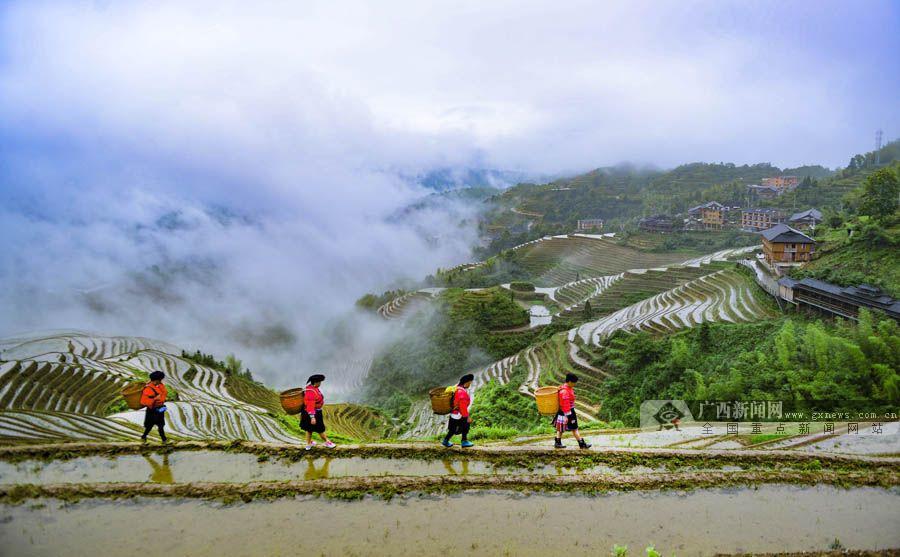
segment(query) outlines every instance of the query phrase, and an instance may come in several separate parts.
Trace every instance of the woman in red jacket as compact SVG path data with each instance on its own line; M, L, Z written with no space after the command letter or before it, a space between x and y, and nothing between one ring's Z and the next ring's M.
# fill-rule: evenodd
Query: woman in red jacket
M454 394L453 404L448 425L448 431L441 444L446 447L452 447L453 443L449 440L456 434L461 434L461 447L465 448L472 447L474 444L467 439L467 437L472 419L469 412L469 408L471 403L471 397L467 390L474 379L474 374L465 374L460 380Z
M574 436L577 440L580 448L587 449L591 447L581 436L578 427L577 416L574 408L575 400L574 385L578 382L578 377L573 373L566 374L566 382L560 387L558 392L559 408L555 420L556 435L554 448L562 448L566 447L562 443L562 436L564 430L572 431Z
M300 426L306 433L306 439L307 443L306 450L312 449L316 444L312 439L313 432L318 433L327 448L332 448L336 445L329 440L325 433L325 427L322 410L324 403L324 398L319 387L326 377L320 374L315 374L309 377L304 394L304 400L305 408L301 413Z
M154 371L149 375L150 381L143 389L140 402L146 409L144 424L145 429L143 434L140 439L145 442L150 431L156 426L163 444L167 442L165 431L164 433L167 390L162 381L166 375L161 371Z

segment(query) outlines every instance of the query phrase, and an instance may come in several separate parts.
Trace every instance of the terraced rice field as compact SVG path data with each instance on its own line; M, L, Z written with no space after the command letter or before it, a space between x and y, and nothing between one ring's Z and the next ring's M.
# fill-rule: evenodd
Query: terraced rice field
M731 248L722 250L709 254L684 261L682 264L686 266L695 266L710 263L714 261L719 261L734 260L741 256L761 248L761 245L754 245L741 248Z
M431 405L429 400L425 399L414 402L411 409L405 424L407 428L401 437L405 439L412 439L429 437L446 430L447 426L447 416L435 415L432 411Z
M105 370L98 370L79 364L67 364L25 360L4 363L0 370L4 373L0 377L0 410L43 410L92 414L100 414L113 402L118 399L120 389L129 382L129 377L110 373Z
M579 236L564 236L549 238L522 249L519 254L519 262L534 278L535 285L544 286L561 286L575 281L580 278L615 275L630 269L664 267L683 262L686 257L684 253L649 253L618 245L610 239Z
M365 441L381 439L388 425L384 418L370 409L357 404L340 404L326 405L323 409L324 419L329 428L346 436Z
M62 333L0 340L0 442L60 441L70 439L137 439L142 428L143 411L109 414L110 406L120 400L120 390L129 382L146 380L146 375L153 370L163 370L167 376L167 383L179 399L168 404L168 429L175 438L213 439L243 439L265 441L298 442L268 413L281 411L275 394L247 382L231 379L220 371L192 363L180 357L181 350L169 344L142 338L106 337L68 331Z
M196 402L167 402L167 431L180 438L200 440L207 439L250 439L268 442L296 443L300 441L285 431L277 422L267 415L225 405ZM144 411L132 411L114 415L118 423L129 422L139 427L143 424Z
M505 358L475 372L475 378L472 384L472 389L475 390L492 380L496 381L502 384L508 383L513 367L518 363L519 357L519 353L515 355Z
M138 438L142 429L137 426L108 419L102 417L75 413L21 410L0 410L0 443L45 442L60 442L72 440L100 441L107 440L121 441L128 440L132 441Z
M301 442L285 429L274 416L283 413L277 394L261 385L237 378L180 357L181 349L169 344L139 338L103 337L68 331L62 334L0 341L0 443L78 440L135 440L142 431L144 410L109 413L110 404L119 403L121 388L133 381L145 381L148 373L157 369L166 373L166 383L178 398L167 404L167 431L175 439L236 439L290 443ZM330 431L360 439L376 439L385 430L380 417L364 407L346 404L326 405ZM368 369L371 360L354 360L344 363L349 372L360 376L358 368Z
M758 290L741 275L733 270L723 270L699 278L617 311L600 319L583 325L570 331L568 337L571 342L579 338L585 343L599 345L604 338L617 329L642 330L659 333L664 333L696 325L704 321L726 321L731 322L752 321L772 316L771 311L757 297Z
M590 420L595 419L600 408L599 402L600 398L599 394L600 386L606 376L605 372L584 367L572 358L572 343L568 342L565 334L561 333L542 344L537 346L533 353L532 357L535 367L534 371L529 370L529 377L539 377L537 386L550 385L554 386L564 384L566 373L573 372L579 376L576 405L576 412L581 418ZM530 388L532 396L536 385L533 380L529 385L520 386L520 392L524 391L526 386Z
M401 319L410 315L416 311L425 302L429 301L434 296L434 292L427 290L419 290L402 295L379 307L377 311L381 317L388 320Z
M682 266L659 269L629 271L616 276L607 286L588 298L583 298L580 303L569 306L561 315L566 316L580 315L584 307L584 301L590 301L592 311L597 317L611 313L638 301L682 285L703 276L714 273L724 268L725 263L713 262L695 266Z
M332 359L316 367L329 378L329 392L352 393L361 388L370 370L374 356L369 353L364 349L358 349L348 353L338 354Z
M576 410L583 419L595 419L600 409L600 386L608 376L607 372L590 364L602 339L617 329L644 330L656 333L665 333L699 324L704 321L752 321L774 316L768 306L760 301L758 288L730 266L714 262L732 255L733 251L727 250L691 261L694 266L679 266L663 270L634 271L592 279L585 279L564 285L555 291L555 298L564 304L598 291L591 299L592 306L608 315L534 346L475 371L474 390L493 380L506 385L517 366L525 365L526 379L518 389L523 395L532 396L536 388L542 385L560 385L567 372L579 374L579 398ZM415 409L409 420L412 427L407 436L412 437L433 435L443 428L443 419L435 419L430 413L430 407L426 401ZM637 303L621 307L630 296L646 297Z
M167 383L178 389L179 400L188 402L203 402L222 405L250 410L256 412L264 412L263 408L257 407L237 399L225 387L227 376L222 372L185 360L178 356L155 350L147 350L139 353L136 358L129 359L128 363L136 369L148 374L154 370L160 370L166 373ZM190 373L190 378L185 377Z
M704 264L698 267L681 267L665 271L627 274L612 282L600 298L608 294L618 301L630 288L640 292L647 288L659 289L667 285L679 285L613 313L605 318L591 322L497 362L476 373L476 388L491 380L507 383L516 365L525 365L527 377L518 391L531 397L538 386L563 384L566 373L573 372L580 376L577 411L584 419L595 419L599 410L600 386L608 374L590 363L600 339L618 329L643 330L662 333L696 325L703 321L750 321L770 317L770 310L758 300L756 288L734 270ZM586 280L572 285L584 291L586 285L597 285ZM620 284L625 287L613 293Z
M0 358L7 360L27 358L38 359L42 356L63 354L72 357L79 357L95 360L110 360L127 356L142 350L159 350L169 352L178 351L174 345L142 337L127 337L115 336L111 337L87 335L77 331L64 331L51 334L17 338L0 339Z
M583 279L566 284L556 289L554 293L555 300L564 305L563 314L570 314L579 308L583 308L584 302L598 296L607 290L616 282L622 279L624 272L616 275L607 276Z

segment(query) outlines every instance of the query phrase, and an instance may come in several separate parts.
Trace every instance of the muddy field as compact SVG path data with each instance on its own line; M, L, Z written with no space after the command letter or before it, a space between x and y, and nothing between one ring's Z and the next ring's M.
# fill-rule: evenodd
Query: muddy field
M9 555L107 555L121 552L123 543L147 556L189 554L200 556L276 555L299 552L315 555L388 555L465 554L543 556L550 552L567 555L608 555L614 544L627 544L639 556L650 542L666 555L710 555L721 553L825 550L837 544L844 548L869 549L900 547L900 490L861 487L847 490L821 486L803 488L769 484L758 488L708 489L690 491L614 492L601 495L550 494L523 494L498 491L465 492L447 496L408 495L386 500L368 497L357 501L302 497L230 505L214 502L180 499L89 500L71 504L50 500L0 508L0 536Z
M4 555L101 555L121 553L124 539L127 547L141 547L141 555L279 555L303 551L315 555L422 555L435 553L486 555L609 555L614 544L630 546L629 556L641 556L651 543L666 556L825 551L835 548L880 551L900 545L900 458L808 453L802 451L647 449L625 448L578 452L523 446L499 446L447 451L428 444L394 444L351 446L309 453L290 446L255 443L190 442L164 447L125 443L88 443L0 447L0 537Z

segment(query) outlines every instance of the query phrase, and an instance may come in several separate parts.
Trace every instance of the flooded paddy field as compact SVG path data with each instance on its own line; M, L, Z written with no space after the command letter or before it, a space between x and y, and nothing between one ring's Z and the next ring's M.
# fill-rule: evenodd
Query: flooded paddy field
M409 458L360 457L309 455L296 460L250 454L218 451L177 451L170 454L149 454L106 456L86 456L63 460L27 460L15 463L0 461L0 484L41 484L123 482L187 483L204 482L233 482L307 480L367 476L424 476L510 474L565 475L579 473L616 473L614 469L601 465L591 466L580 470L574 466L542 465L528 468L502 465L484 461L452 458L430 460ZM645 467L635 467L634 473L653 471Z
M775 484L749 488L716 488L687 491L638 491L597 494L532 493L528 495L507 491L467 491L446 495L407 494L386 500L372 497L351 501L305 496L233 504L193 499L136 498L123 500L86 499L73 504L51 499L31 499L19 505L0 505L0 533L5 555L116 555L126 548L140 548L141 555L277 555L300 552L318 555L387 555L460 554L545 556L549 554L607 556L614 544L627 545L635 555L643 555L643 548L651 543L665 555L712 555L718 553L823 551L838 543L842 548L875 550L900 547L900 488L843 488L824 486L799 487Z
M657 476L667 473L768 473L767 483L774 481L772 473L829 473L833 476L851 472L867 473L871 478L893 478L877 485L895 485L900 467L900 458L829 455L819 455L790 451L706 451L659 449L608 449L601 451L557 451L526 447L485 447L463 451L416 445L347 446L331 450L306 451L290 446L246 443L181 443L163 448L130 443L112 444L77 444L9 447L0 449L0 486L122 483L192 484L200 482L207 483L289 482L355 478L427 477L512 477ZM873 485L871 479L850 484L855 485Z

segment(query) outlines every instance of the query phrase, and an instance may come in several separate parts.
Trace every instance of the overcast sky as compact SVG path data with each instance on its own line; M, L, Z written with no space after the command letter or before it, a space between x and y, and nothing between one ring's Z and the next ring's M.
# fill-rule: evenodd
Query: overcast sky
M871 149L876 128L883 128L889 137L900 136L900 4L896 2L529 2L525 1L421 2L42 2L6 2L2 30L3 66L1 108L7 139L97 142L168 159L182 152L240 159L281 140L285 152L312 144L343 164L421 166L444 163L468 163L541 172L578 170L628 160L669 166L692 161L772 162L781 166L815 163L840 166L854 153Z
M436 211L411 224L385 223L385 217L424 193L397 177L437 167L469 166L552 174L575 172L624 161L670 166L693 161L843 166L853 154L871 150L878 127L891 139L900 135L900 2L544 2L510 1L400 2L56 1L24 0L0 4L0 334L44 327L81 327L226 347L235 330L284 323L297 338L297 352L322 320L348 308L359 294L466 259L475 230L454 228L459 215ZM215 269L217 283L182 272L175 286L183 305L156 308L140 296L138 275L150 269L191 268ZM86 310L81 293L115 292ZM177 226L160 226L160 218L175 213ZM210 207L239 219L210 217Z

